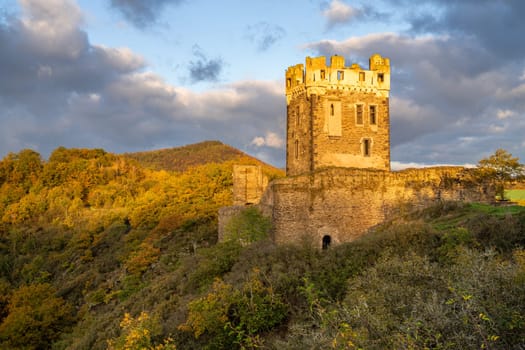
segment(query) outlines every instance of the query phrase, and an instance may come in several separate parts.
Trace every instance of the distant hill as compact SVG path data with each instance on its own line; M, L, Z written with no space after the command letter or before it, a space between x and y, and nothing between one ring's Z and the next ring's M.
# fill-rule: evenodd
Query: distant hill
M125 153L123 156L136 160L144 167L156 170L162 170L183 172L191 167L202 165L209 163L221 163L232 160L239 160L244 159L243 163L250 160L255 163L259 163L271 167L257 159L248 155L240 150L224 144L219 141L206 141L198 143L184 146L150 151L131 153Z

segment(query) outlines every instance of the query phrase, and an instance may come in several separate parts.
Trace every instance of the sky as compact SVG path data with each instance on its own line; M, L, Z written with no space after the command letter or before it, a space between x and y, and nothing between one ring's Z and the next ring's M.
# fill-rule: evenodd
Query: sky
M392 167L450 164L474 164L501 147L525 161L525 0L366 0L250 0L0 0L0 159L13 152L28 148L39 152L45 160L56 147L101 148L114 154L174 147L207 140L219 140L279 167L285 166L286 103L284 93L284 75L287 67L304 62L306 56L345 55L347 67L354 62L368 68L368 59L374 52L390 58L392 72L390 102Z

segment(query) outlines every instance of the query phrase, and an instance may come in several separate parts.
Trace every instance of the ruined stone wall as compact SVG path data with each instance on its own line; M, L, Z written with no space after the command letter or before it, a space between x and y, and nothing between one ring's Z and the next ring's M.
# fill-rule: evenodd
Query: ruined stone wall
M247 207L243 205L235 205L233 206L223 207L219 209L218 216L218 241L220 242L224 241L224 238L226 234L226 229L228 224L232 218L236 216L243 211Z
M272 208L272 221L274 225L274 238L277 243L291 243L300 241L302 236L308 236L321 246L323 237L329 235L332 244L351 241L367 232L370 228L383 222L403 208L423 208L439 200L487 201L492 195L480 187L472 186L462 177L466 169L459 167L439 167L437 168L415 169L397 172L374 170L334 168L321 171L312 174L286 178L273 181L268 188L272 196L265 196L262 204Z
M266 191L268 184L268 177L263 174L262 167L257 165L233 165L233 205L228 207L219 208L218 219L218 238L221 242L225 234L227 224L233 217L237 215L248 206L260 203L262 195L266 194L267 198L271 195ZM271 209L261 206L262 213L267 216L271 216Z
M233 205L243 205L259 203L262 196L268 184L268 178L264 175L260 166L252 165L234 165L233 170Z

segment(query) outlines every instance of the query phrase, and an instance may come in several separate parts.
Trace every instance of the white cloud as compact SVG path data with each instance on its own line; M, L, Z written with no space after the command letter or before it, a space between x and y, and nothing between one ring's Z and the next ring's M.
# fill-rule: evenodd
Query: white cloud
M396 97L392 97L390 101L391 110L395 111L396 119L399 120L416 121L421 119L422 115L426 114L421 106L418 106L414 101L402 98Z
M264 146L266 142L264 138L265 137L257 136L252 140L251 144L255 146L260 147Z
M326 51L339 52L349 57L356 53L363 53L369 56L374 52L370 52L371 48L379 49L378 51L384 54L399 53L399 57L403 57L404 61L398 60L393 61L406 63L416 61L422 54L429 55L433 55L438 53L436 43L447 41L447 36L428 35L415 37L406 36L391 32L383 32L381 33L373 33L357 37L350 37L342 41L332 40L323 40L316 42L308 43L303 46L306 49L312 49L322 51Z
M45 54L71 58L77 58L86 47L86 35L78 29L83 20L81 11L75 3L69 0L20 0L23 15L21 22L25 31L27 32L33 48Z
M26 27L42 36L51 37L55 37L75 30L82 21L83 16L78 6L73 1L67 0L19 0L24 14L22 21Z
M327 9L323 11L323 15L327 20L327 24L329 28L339 24L347 23L359 14L359 10L356 9L340 0L332 0L332 1Z
M459 140L460 145L465 146L469 145L478 140L478 138L470 136L460 136L462 137L458 137L458 142Z
M266 136L257 136L251 141L251 145L258 147L266 146L268 147L280 149L284 146L284 140L277 134L273 132L268 132L267 131Z
M112 48L106 47L102 45L92 45L92 47L101 57L104 62L105 63L114 68L121 71L132 71L140 69L144 67L146 63L143 57L139 55L134 53L131 49L125 47L119 48Z
M491 133L499 134L504 132L507 130L507 126L506 125L502 125L492 124L488 126L488 131Z
M438 164L429 164L414 162L407 162L391 161L391 170L397 171L400 170L412 168L426 168L430 167L449 166L462 166L466 168L472 168L476 166L476 165L470 163L458 164L448 164L444 163Z
M283 144L284 146L284 142L283 140L280 136L275 133L271 132L268 132L266 136L266 145L269 147L278 148L282 148Z
M507 109L503 110L502 111L501 109L497 111L497 118L501 120L506 119L515 115L515 112Z
M51 77L53 73L53 69L49 66L45 65L42 65L38 67L37 75L40 79L41 78Z
M91 94L89 94L89 99L94 103L98 103L100 100L101 96L99 94L93 93Z

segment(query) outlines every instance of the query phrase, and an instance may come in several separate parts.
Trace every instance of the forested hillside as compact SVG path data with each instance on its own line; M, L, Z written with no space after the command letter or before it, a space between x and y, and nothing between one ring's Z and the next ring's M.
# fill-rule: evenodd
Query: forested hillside
M523 207L444 203L417 213L405 213L358 240L323 251L315 249L307 239L292 246L276 246L265 236L271 223L251 207L229 224L230 240L217 244L217 208L231 203L232 164L257 162L241 154L222 162L176 160L183 151L172 150L174 157L114 155L101 150L57 148L45 162L38 153L28 150L6 156L0 164L0 349L288 349L515 349L525 346L525 211ZM265 172L271 177L282 176L280 171L264 165ZM169 168L174 163L194 166Z
M186 170L191 167L212 163L220 163L232 160L243 158L247 159L251 157L240 151L230 146L225 145L218 141L207 141L199 143L174 148L143 152L129 153L124 154L125 157L136 160L139 164L147 168L158 170L178 171L181 172ZM257 160L256 163L262 163Z
M196 249L216 244L217 209L231 203L232 166L239 163L256 164L261 162L216 142L198 145L199 152L211 154L229 154L226 161L192 161L192 152L181 159L176 149L163 159L164 164L199 164L182 171L153 170L138 163L148 154L137 160L99 150L57 148L45 162L38 153L28 150L6 156L0 163L0 323L0 348L48 348L52 343L61 348L105 348L107 339L115 334L124 311L139 300L141 305L147 300L137 294L162 282L180 263L182 259L195 253ZM282 172L263 164L264 170L270 177L282 176ZM164 303L164 291L150 295L152 303ZM172 288L166 288L165 293L173 294Z

